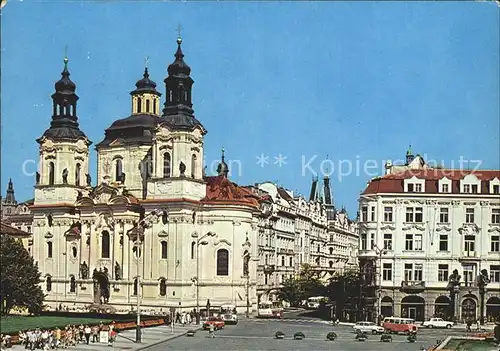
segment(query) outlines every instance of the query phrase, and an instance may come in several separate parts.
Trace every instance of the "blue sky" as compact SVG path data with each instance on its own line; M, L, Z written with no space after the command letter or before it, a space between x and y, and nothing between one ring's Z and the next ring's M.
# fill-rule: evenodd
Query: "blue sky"
M240 170L234 162L232 179L242 185L269 180L308 195L313 170L321 174L320 163L328 155L336 204L346 206L351 215L355 216L358 196L372 175L381 173L384 159L400 160L411 142L414 151L449 166L461 159L482 161L481 169L499 168L499 8L492 3L478 2L123 2L49 2L9 0L2 12L2 147L1 191L4 196L9 176L14 178L17 200L32 198L34 177L23 174L23 162L38 159L38 145L35 141L51 123L51 94L63 68L64 46L68 44L69 68L79 96L78 114L81 127L95 144L102 140L105 129L115 120L130 115L130 92L143 73L144 57L149 56L150 74L163 93L167 66L174 60L177 24L182 23L183 49L194 80L193 95L195 114L208 130L205 141L206 160L208 164L219 158L222 144L230 161L242 163ZM269 156L269 164L258 166L256 156ZM367 174L362 167L367 161L378 165ZM280 154L287 157L281 167L273 162ZM95 181L96 156L93 150L91 163ZM340 175L339 169L348 174L348 162L354 167L350 175ZM314 157L310 168L303 167Z

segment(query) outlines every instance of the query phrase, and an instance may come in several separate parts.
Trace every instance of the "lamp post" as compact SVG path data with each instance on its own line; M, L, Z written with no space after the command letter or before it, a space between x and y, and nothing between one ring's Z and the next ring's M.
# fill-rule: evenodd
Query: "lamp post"
M208 240L202 240L208 237L216 237L216 233L210 231L201 237L196 241L196 277L192 278L196 281L196 309L198 317L200 314L199 293L199 285L200 287L199 280L199 247L203 245L203 246L208 244Z
M136 231L136 243L135 241L137 264L137 275L136 279L137 301L136 341L136 343L141 343L141 314L140 316L141 308L141 286L140 263L140 257L142 256L141 249L141 243L142 245L141 237L144 233L144 229L149 227L153 224L153 220L157 219L161 217L164 225L167 221L167 211L155 209L147 215L132 228L131 231Z
M377 322L380 317L381 315L381 303L382 285L381 287L382 279L382 256L386 254L388 250L382 249L381 249L376 245L374 245L375 250L378 256L378 264L379 268L376 273L376 277L378 274L379 278L377 289Z

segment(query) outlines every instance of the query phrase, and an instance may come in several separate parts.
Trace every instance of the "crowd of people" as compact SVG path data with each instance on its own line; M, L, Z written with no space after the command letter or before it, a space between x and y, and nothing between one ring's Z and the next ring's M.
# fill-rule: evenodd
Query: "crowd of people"
M52 329L42 329L38 328L19 332L18 337L19 343L29 350L48 350L62 348L69 348L83 342L87 344L93 343L106 342L101 340L102 332L106 332L108 344L112 346L118 332L114 329L114 322L106 326L102 322L98 325L91 326L82 324L78 326L74 325L69 325L62 329L58 328ZM2 350L11 346L11 336L2 336Z

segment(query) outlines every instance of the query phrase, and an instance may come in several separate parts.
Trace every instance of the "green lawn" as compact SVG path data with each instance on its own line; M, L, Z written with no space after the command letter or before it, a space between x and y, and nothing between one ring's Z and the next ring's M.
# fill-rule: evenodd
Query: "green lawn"
M0 327L1 333L11 333L34 328L48 328L63 327L69 324L96 324L100 322L107 323L113 321L109 319L83 318L75 317L40 316L5 316L0 318Z

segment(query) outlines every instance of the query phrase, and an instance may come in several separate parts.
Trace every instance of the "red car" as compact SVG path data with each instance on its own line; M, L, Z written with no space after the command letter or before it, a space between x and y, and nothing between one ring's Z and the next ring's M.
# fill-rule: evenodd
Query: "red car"
M225 324L225 322L221 319L223 318L215 317L209 317L203 324L203 329L207 330L208 329L210 328L210 325L213 325L216 331L217 330L224 328Z

